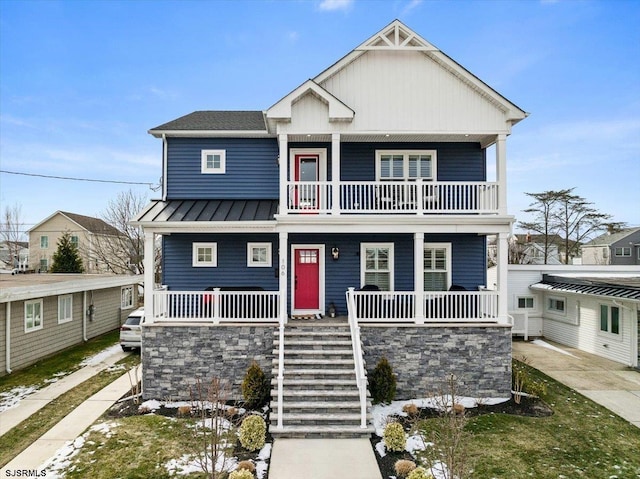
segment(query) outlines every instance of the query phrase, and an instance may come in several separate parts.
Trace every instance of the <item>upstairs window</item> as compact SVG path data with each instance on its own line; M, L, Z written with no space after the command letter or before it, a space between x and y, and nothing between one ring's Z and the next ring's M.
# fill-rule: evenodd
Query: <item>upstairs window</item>
M612 306L601 304L600 307L600 331L609 333L614 334L620 334L620 308L616 306Z
M451 261L451 244L428 243L424 245L424 291L444 291L448 290L450 286Z
M47 249L49 246L48 236L41 236L40 239L40 248L43 249Z
M74 235L73 234L70 239L71 244L75 246L76 248L79 247L79 241L78 236Z
M402 151L392 150L378 150L376 153L376 176L377 180L392 180L401 181L414 180L420 178L426 180L434 180L436 167L436 150L430 150Z
M615 249L615 253L614 253L616 257L630 257L631 255L631 248L629 247L616 247Z
M193 249L192 266L197 267L217 267L217 243L193 243Z
M224 174L226 171L226 150L202 150L201 159L201 173L206 174Z

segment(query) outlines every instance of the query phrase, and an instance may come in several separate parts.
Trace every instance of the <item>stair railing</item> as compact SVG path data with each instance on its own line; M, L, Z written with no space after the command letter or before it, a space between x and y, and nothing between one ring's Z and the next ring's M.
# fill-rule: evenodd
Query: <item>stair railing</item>
M283 430L283 393L284 371L284 340L285 336L284 333L285 329L283 316L281 314L279 326L279 337L278 360L278 392L277 390L278 397L277 420L277 429Z
M349 323L352 341L352 346L354 358L356 381L359 393L361 413L361 428L367 429L367 379L364 366L362 346L360 336L360 329L357 318L357 310L355 305L354 288L350 286L346 294L347 298L348 319Z

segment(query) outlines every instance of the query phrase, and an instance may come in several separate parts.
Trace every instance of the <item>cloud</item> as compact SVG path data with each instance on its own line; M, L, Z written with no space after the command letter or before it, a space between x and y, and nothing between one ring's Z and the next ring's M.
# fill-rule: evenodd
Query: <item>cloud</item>
M322 11L337 11L339 10L346 11L350 10L353 4L353 0L322 0L318 7Z
M423 3L423 0L410 0L408 4L402 9L401 14L402 15L406 15L419 6Z
M286 36L287 40L288 40L292 43L294 43L298 40L299 36L299 33L296 31L289 31Z

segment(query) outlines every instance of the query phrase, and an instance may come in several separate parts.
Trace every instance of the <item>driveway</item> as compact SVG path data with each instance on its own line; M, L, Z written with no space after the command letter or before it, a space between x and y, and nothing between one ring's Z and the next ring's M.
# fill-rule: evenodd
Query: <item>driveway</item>
M640 372L616 362L572 348L545 340L528 341L513 340L513 357L518 359L525 355L530 365L610 410L640 428Z

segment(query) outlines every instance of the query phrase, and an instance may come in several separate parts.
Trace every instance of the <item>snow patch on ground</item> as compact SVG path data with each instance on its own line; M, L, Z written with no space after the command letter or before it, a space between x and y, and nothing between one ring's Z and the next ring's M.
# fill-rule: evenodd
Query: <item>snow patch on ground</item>
M567 351L552 345L542 340L538 339L532 341L532 345L533 344L550 349L557 352L579 359L578 357L574 355Z
M86 358L80 363L80 367L95 366L103 362L108 358L115 355L121 351L121 347L119 344L115 344L107 348L92 356Z
M39 389L35 386L17 386L8 391L0 393L0 412L16 407L21 401L23 399L37 391Z

